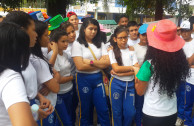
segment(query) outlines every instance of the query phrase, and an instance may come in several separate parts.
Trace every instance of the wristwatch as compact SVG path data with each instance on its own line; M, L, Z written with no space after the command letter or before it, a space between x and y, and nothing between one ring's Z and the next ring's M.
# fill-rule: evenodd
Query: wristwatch
M92 60L90 60L90 65L93 65L94 61Z

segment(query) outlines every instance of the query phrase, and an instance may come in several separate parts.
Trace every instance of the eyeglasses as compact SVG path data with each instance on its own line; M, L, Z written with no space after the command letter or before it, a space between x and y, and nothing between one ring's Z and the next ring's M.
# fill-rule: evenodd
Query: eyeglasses
M124 36L126 37L117 37L118 40L124 40L122 39L126 40L130 37L128 36Z

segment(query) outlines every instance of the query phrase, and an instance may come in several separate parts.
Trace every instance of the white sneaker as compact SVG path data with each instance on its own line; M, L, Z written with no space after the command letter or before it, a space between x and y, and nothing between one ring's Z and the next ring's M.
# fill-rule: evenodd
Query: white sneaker
M182 119L178 117L176 121L175 126L181 126L182 125L184 121Z

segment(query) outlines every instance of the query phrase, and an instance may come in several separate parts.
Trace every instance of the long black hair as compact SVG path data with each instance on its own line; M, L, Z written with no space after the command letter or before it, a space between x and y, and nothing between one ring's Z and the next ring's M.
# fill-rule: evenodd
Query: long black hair
M27 65L28 66L30 52L29 54L29 46L30 40L28 34L23 30L16 24L8 22L3 22L5 23L0 23L0 73L1 73L6 69L11 69L21 74L21 71L26 69Z
M33 21L32 17L28 14L22 11L13 11L9 13L8 13L4 19L3 22L11 22L15 23L21 27L25 29L28 29L28 26L31 25L31 21Z
M31 47L31 53L36 56L43 60L47 63L48 63L51 74L52 72L53 74L51 66L48 62L46 58L43 54L41 50L41 46L40 42L43 35L48 28L48 25L45 23L41 21L35 21L35 30L38 36L37 35L37 40L35 46L33 47Z
M111 42L109 43L113 46L113 50L115 57L115 58L119 66L122 66L123 64L121 56L121 52L117 44L117 42L114 42L114 38L113 40L114 36L116 38L118 34L124 31L125 32L128 34L128 30L127 27L123 26L118 26L115 30L109 41Z
M159 89L158 93L160 94L165 93L167 92L167 96L170 98L172 98L175 92L179 86L181 82L181 81L185 81L186 77L190 76L189 75L189 65L186 59L185 53L184 53L182 49L176 52L167 52L148 46L147 52L145 57L145 61L150 60L151 60L151 65L153 66L153 70L150 68L153 74L153 76L154 86L152 87L153 91L157 83L159 84Z
M88 47L88 44L86 40L85 39L85 34L84 30L91 24L95 25L96 27L97 25L97 33L95 37L93 38L92 43L98 48L102 47L101 46L102 40L100 36L101 36L100 33L100 29L98 21L95 19L90 18L86 18L83 23L80 29L80 31L79 36L77 40L80 44L84 44L85 47Z

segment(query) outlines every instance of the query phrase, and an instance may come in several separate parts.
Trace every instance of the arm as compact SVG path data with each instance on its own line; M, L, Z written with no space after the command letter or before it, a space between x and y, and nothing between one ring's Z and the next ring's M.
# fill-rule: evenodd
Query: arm
M136 76L139 70L139 68L138 67L134 67L134 72L136 80L135 83L135 88L138 95L141 96L145 94L148 84L148 82L144 81L140 81L139 78L138 80Z
M8 108L8 112L11 122L13 126L37 126L37 125L34 119L33 118L31 110L29 104L25 102L18 102L20 103L16 103L12 105Z
M43 84L47 86L49 90L53 92L54 93L58 93L60 89L59 82L58 84L57 79L53 78L44 83Z
M140 96L144 95L148 86L148 82L144 81L137 80L139 81L135 83L135 88L138 95Z
M92 66L88 64L86 64L83 62L83 58L80 56L78 57L73 57L73 60L77 69L77 70L82 71L88 71L89 72L97 70L97 68Z
M105 56L102 56L100 60L93 60L93 66L94 66L100 69L104 69L108 67L110 64L109 56L107 55L103 55ZM87 59L83 59L84 63L90 65L90 61L92 60Z
M51 103L50 100L46 99L43 95L38 92L37 97L37 98L40 102L40 106L44 109L49 107L50 103Z
M121 73L132 72L133 71L133 67L131 66L120 66L116 63L113 63L112 66L113 70L117 73Z
M129 76L134 75L134 72L130 72L120 73L113 72L115 71L113 70L112 69L110 73L114 75L121 76Z
M65 77L60 77L59 84L64 84L65 83L73 80L73 76L65 76L67 77L63 76Z
M53 42L49 43L49 46L53 51L51 58L49 59L49 63L53 66L54 66L57 56L58 52L58 48L57 43Z

